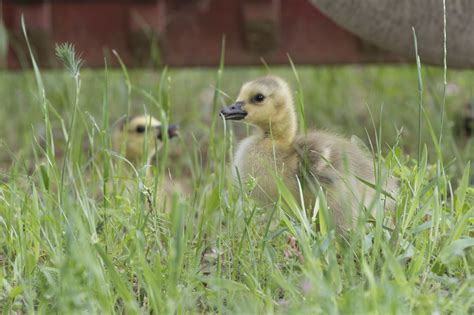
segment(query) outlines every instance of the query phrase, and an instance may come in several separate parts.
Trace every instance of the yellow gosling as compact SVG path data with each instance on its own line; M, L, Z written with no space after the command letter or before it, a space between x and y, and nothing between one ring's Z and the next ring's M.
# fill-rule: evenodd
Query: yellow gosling
M374 163L368 152L354 143L337 135L322 131L315 131L302 135L297 135L297 119L291 91L287 83L279 77L265 76L243 84L235 103L221 110L222 117L227 120L241 120L257 127L257 132L240 142L234 156L233 169L238 171L242 181L254 180L256 185L251 194L259 203L268 204L275 202L279 196L275 173L281 178L296 200L300 200L300 191L302 190L306 208L312 209L316 201L317 187L321 187L325 194L331 216L336 227L346 229L353 226L364 206L368 208L375 197L376 191L363 182L375 183ZM385 173L382 189L391 194L396 194L397 184L393 178L387 178ZM393 207L393 201L382 195L387 209Z

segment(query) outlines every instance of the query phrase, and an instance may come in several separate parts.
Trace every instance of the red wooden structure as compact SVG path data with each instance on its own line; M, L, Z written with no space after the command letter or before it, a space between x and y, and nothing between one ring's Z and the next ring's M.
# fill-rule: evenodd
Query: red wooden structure
M110 54L115 49L128 66L143 66L157 64L164 64L172 66L214 66L219 63L222 39L225 35L225 65L238 65L261 64L261 57L269 64L288 64L288 53L297 64L327 64L396 61L401 59L366 43L338 26L322 14L307 0L131 0L127 1L87 0L4 0L2 12L3 22L8 31L8 52L3 58L3 67L14 68L29 64L21 28L21 15L24 17L29 38L41 66L55 66L54 43L68 42L73 43L86 61L87 66L102 67L107 56L109 64L117 65L117 60Z

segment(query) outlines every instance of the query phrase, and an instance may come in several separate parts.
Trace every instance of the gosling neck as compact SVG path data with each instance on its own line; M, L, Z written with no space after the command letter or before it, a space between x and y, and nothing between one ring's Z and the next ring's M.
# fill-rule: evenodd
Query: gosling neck
M296 136L297 129L297 125L296 114L292 111L288 111L277 116L274 120L270 120L262 129L264 137L271 139L278 144L287 145L292 145L294 140Z

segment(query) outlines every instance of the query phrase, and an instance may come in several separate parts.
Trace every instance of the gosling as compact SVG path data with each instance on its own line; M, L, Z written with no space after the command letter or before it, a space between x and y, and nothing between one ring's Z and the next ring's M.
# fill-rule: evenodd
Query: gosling
M158 151L161 147L166 132L169 139L178 136L178 129L176 125L169 125L167 129L163 128L159 120L149 115L140 115L119 121L113 129L112 136L112 145L115 152L123 152L126 159L130 161L135 167L143 166L143 162L150 166L155 165ZM157 205L166 212L169 212L171 208L170 202L174 193L182 191L181 186L165 176L156 194ZM154 180L156 173L153 172L153 168L148 166L145 179L145 186L150 186L154 184ZM127 189L134 189L134 186L126 185L121 187ZM119 178L128 178L120 173Z
M303 192L304 206L308 209L314 207L320 186L324 192L331 218L337 229L349 229L354 226L364 207L369 208L377 193L363 181L375 184L374 164L369 154L362 148L348 140L324 131L315 131L302 135L297 135L298 124L291 92L287 83L279 77L265 76L246 83L242 86L236 102L221 110L221 116L226 120L241 120L257 127L258 132L246 138L239 143L234 157L233 166L234 173L243 182L254 181L254 188L250 194L263 205L275 202L280 195L275 175L279 177L297 200L300 200L300 192ZM383 190L392 194L397 191L397 182L392 178L386 178L381 186ZM393 207L392 200L386 199L385 208Z
M120 152L124 150L125 158L135 165L145 162L149 164L153 161L158 151L162 145L162 141L165 133L167 133L170 139L178 135L178 129L176 125L169 125L165 131L160 121L150 115L140 115L138 116L134 116L128 119L123 119L113 128L112 137L112 146L115 152Z

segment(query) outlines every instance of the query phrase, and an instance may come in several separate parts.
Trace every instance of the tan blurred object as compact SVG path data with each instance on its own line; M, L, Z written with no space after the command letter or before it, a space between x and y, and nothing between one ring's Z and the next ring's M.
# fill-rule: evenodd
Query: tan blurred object
M354 0L310 0L316 7L338 24L363 39L377 46L409 57L413 60L415 54L412 27L416 30L419 54L422 62L438 65L443 65L444 52L443 45L443 1L423 0L366 0L362 1ZM474 2L470 0L446 0L447 34L447 66L462 68L474 68L474 39L473 35L474 23Z

